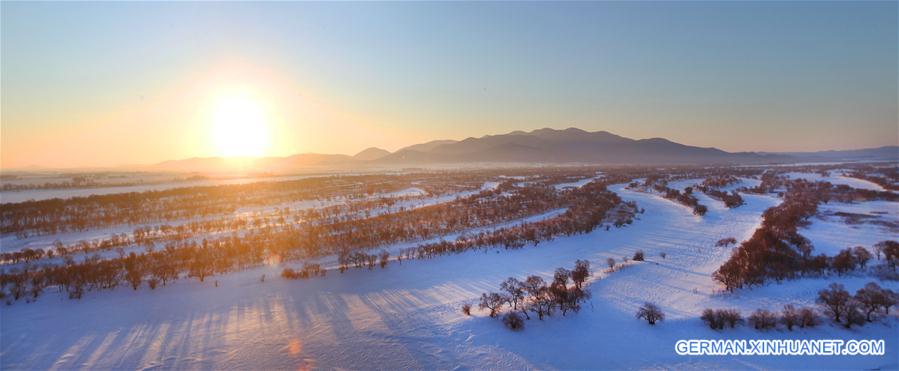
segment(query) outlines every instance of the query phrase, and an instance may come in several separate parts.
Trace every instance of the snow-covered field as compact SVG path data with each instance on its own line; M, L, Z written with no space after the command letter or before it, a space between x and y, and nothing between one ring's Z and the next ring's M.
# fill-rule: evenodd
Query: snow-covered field
M819 216L811 219L812 224L799 230L800 234L809 239L812 243L816 253L823 253L829 256L836 255L840 250L857 246L862 246L870 250L875 243L886 240L895 240L899 234L899 204L893 202L877 201L850 204L842 203L831 203L819 206ZM850 221L845 217L837 216L838 212L849 213L849 219L858 218L857 221Z
M761 212L781 201L775 197L744 195L747 204L734 209L700 198L710 209L704 217L694 216L689 209L651 194L629 191L618 185L612 189L646 210L632 226L554 240L520 250L475 251L431 259L392 263L385 269L353 270L341 275L332 270L326 278L292 282L277 277L282 267L275 265L210 278L204 284L188 279L159 290L119 288L111 292L90 292L80 301L67 300L61 294L49 293L32 304L19 303L0 309L0 366L4 369L33 368L71 369L79 368L150 369L154 368L249 369L279 369L308 367L361 369L540 368L731 368L894 369L899 366L899 323L894 319L850 331L828 324L810 330L757 332L746 327L718 332L706 328L697 317L705 307L739 308L746 314L758 308L778 310L786 303L811 304L817 291L836 279L853 291L871 279L851 276L835 279L803 279L725 294L719 293L710 275L730 255L730 248L713 247L718 238L747 239L759 224ZM589 285L593 298L580 313L528 321L523 332L512 332L482 311L469 318L459 311L461 303L474 303L482 292L495 291L504 278L540 274L548 278L556 267L571 267L576 259L589 259L599 279ZM679 357L674 350L676 340L697 338L858 339L886 339L886 356L798 357ZM657 302L669 318L654 328L632 317L637 307L645 301ZM640 248L646 252L647 260L610 274L600 272L609 256L619 261ZM896 282L880 284L897 291Z

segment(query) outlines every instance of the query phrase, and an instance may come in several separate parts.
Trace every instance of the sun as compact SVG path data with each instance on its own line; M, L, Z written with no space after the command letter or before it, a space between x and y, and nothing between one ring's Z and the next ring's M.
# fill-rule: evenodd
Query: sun
M268 151L270 146L269 129L269 119L264 108L252 94L241 92L223 95L216 99L211 112L211 137L212 143L218 155L226 157L257 157L265 155Z

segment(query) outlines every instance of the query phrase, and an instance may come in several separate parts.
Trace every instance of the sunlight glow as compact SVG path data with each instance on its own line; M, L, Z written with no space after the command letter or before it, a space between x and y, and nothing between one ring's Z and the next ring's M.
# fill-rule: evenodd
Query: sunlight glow
M226 94L216 100L213 107L211 116L211 140L218 155L228 157L256 157L266 155L269 151L270 146L269 127L270 121L265 110L258 100L248 93Z

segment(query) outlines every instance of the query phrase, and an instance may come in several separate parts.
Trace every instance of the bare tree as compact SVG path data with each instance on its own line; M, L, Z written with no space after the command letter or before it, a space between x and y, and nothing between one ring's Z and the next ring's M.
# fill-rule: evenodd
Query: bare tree
M479 305L479 308L484 309L490 309L490 314L489 312L490 317L496 317L498 311L506 300L501 294L497 293L486 293L482 294Z
M577 289L581 289L584 282L589 278L591 274L590 269L590 265L589 261L585 260L576 260L574 269L570 272L571 278L574 284Z
M798 323L800 328L807 328L814 327L818 325L818 317L813 308L804 307L799 310L799 321Z
M861 306L865 314L866 320L870 323L872 320L872 315L890 301L893 295L891 291L883 289L874 282L870 282L857 291L854 298Z
M845 289L843 285L837 283L833 283L828 287L830 288L819 291L817 300L816 301L824 307L827 312L831 315L836 322L841 322L841 318L843 318L847 311L850 299L850 295Z
M382 249L379 255L379 262L380 266L382 269L386 267L389 261L389 255L388 251Z
M506 298L509 299L509 303L512 307L513 311L518 309L518 303L524 299L525 295L525 284L522 282L512 277L510 277L500 285L501 290L505 291L507 293Z
M867 263L871 258L872 256L868 250L861 246L856 246L852 251L854 257L857 265L861 268L864 269Z
M647 302L637 310L636 318L641 319L645 319L650 325L654 325L656 322L663 321L665 317L664 314L658 306L649 302Z

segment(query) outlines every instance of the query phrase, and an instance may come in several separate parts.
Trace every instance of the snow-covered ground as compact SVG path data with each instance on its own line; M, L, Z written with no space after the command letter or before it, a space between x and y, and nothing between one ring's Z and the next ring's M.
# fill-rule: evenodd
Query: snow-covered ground
M596 176L586 178L573 182L564 183L556 184L554 186L556 190L561 190L569 188L579 188L595 180L603 177L603 172L597 172Z
M352 270L342 275L331 270L326 278L292 282L277 277L283 267L272 265L208 279L204 284L189 279L151 292L146 286L136 292L122 286L112 292L91 292L78 302L66 299L60 294L48 293L32 304L18 303L0 309L0 366L4 369L29 368L73 369L82 368L149 369L155 368L252 369L280 369L304 367L363 369L535 368L896 368L899 339L895 319L851 331L827 324L810 330L758 332L747 327L717 332L706 328L697 318L704 307L738 308L745 314L758 308L778 310L786 303L811 305L817 291L836 279L802 279L722 295L710 275L730 255L730 248L713 247L718 238L747 239L760 223L761 212L781 201L771 196L744 195L747 204L734 209L700 198L710 209L704 217L693 216L690 210L653 194L629 191L618 185L612 189L646 210L632 226L559 239L519 250L476 251L430 259L392 263L386 269ZM590 286L593 298L580 313L528 321L523 332L511 332L479 310L470 318L459 312L461 303L475 303L481 292L494 291L505 277L539 274L549 278L556 267L571 267L575 259L589 259L595 271L605 268L605 259L630 256L638 249L644 250L648 260L607 275ZM806 357L680 357L673 351L676 340L697 338L810 339L886 339L886 356ZM656 301L667 315L666 321L652 328L632 315L644 301ZM837 279L853 291L871 279L850 276ZM895 283L880 283L897 291Z
M810 240L814 247L814 253L822 253L829 256L836 255L840 250L857 246L863 246L872 252L872 247L875 243L886 240L896 240L899 236L899 203L883 201L873 201L849 204L833 202L819 206L819 216L810 219L811 223L808 227L799 229L799 233ZM852 215L843 217L836 214L840 212ZM858 220L853 223L846 218Z

